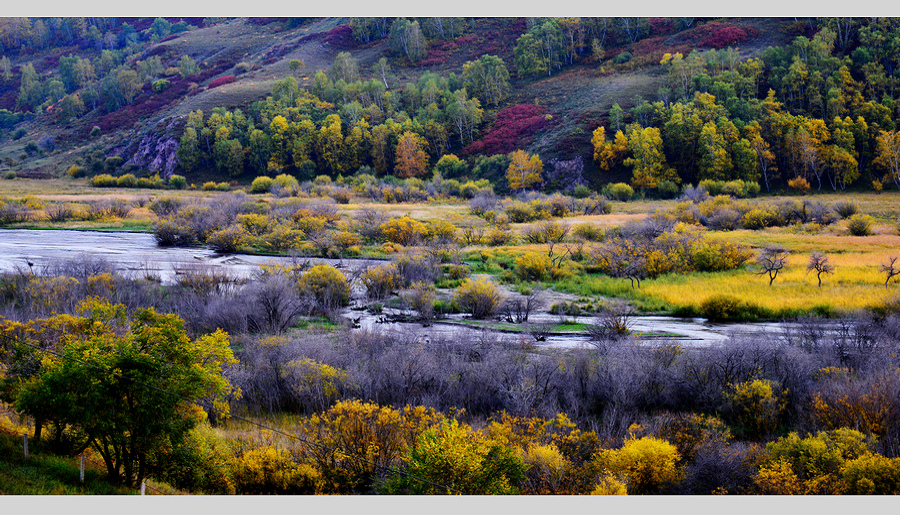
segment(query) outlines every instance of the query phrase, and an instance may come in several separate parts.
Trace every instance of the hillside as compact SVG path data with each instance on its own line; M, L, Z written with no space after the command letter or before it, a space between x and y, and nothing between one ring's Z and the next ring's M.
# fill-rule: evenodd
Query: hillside
M90 176L102 171L140 176L182 174L192 181L229 179L245 182L267 170L244 163L228 168L213 157L211 142L199 165L186 167L176 155L189 113L200 110L208 117L214 109L249 111L287 77L294 77L301 88L326 94L316 82L316 72L327 71L329 88L338 87L333 66L339 55L350 56L359 85L378 78L399 105L383 117L364 114L372 128L390 115L402 124L407 117L422 125L407 126L430 143L428 165L433 166L444 153L460 154L472 174L479 158L520 148L539 155L545 163L564 161L582 170L583 179L597 186L612 180L629 181L632 171L619 163L602 169L593 160L592 132L603 125L611 139L610 111L616 104L624 110L623 124L638 121L634 110L661 109L650 104L662 101L666 110L677 95L675 71L659 62L667 55L697 55L681 98L689 101L692 92L737 95L738 107L722 97L718 100L741 125L758 116L758 102L769 88L779 89L779 98L794 97L779 75L787 71L767 63L748 96L737 83L716 90L720 74L736 74L735 64L756 60L767 50L776 58L798 38L806 41L832 22L827 19L802 20L766 18L713 19L619 18L552 19L558 42L546 64L527 65L525 37L534 35L533 51L539 47L544 21L524 18L420 19L414 22L428 48L415 58L405 56L388 30L389 19L349 19L236 18L192 20L197 24L164 36L179 19L108 19L106 35L87 41L93 32L62 45L62 25L50 31L49 45L7 52L11 71L0 88L0 108L8 110L0 136L0 168L21 177L45 178L62 176L73 164L84 167ZM508 94L495 104L479 98L482 111L454 141L447 94L461 86L472 89L463 67L485 55L497 55L509 71ZM509 116L505 109L526 105L540 106L529 111L533 121L497 146L489 145L498 115ZM417 96L431 76L448 81L437 115L419 112L425 105L410 101L408 85L418 83ZM97 82L63 78L62 59L71 55L95 63ZM666 156L686 183L710 173L696 170L696 157L684 162L666 143ZM319 154L312 154L305 173L287 163L275 163L303 179L309 170L335 176L340 171ZM841 36L829 51L838 64L818 73L820 83L835 73L842 55L848 61L853 38ZM329 93L336 112L344 109L360 88L348 82ZM791 112L815 117L816 100L811 94ZM851 71L862 89L866 75L855 53ZM871 152L854 155L862 175L878 179L865 166ZM250 159L249 132L237 135L244 161ZM445 135L426 134L427 118L443 123ZM29 107L25 88L32 80L43 88ZM379 79L372 66L384 57L391 70ZM383 24L360 36L360 20ZM249 122L268 131L269 118L256 117ZM369 162L380 174L393 168L393 147L386 168ZM777 156L780 166L796 169L788 157ZM26 78L22 70L31 65L38 79ZM124 165L108 166L106 159L118 156ZM641 119L641 125L662 125L656 113L657 121ZM126 25L139 36L122 38ZM340 172L356 171L354 158ZM343 119L346 138L353 122ZM186 57L197 69L184 70ZM796 43L790 52L806 54ZM390 145L396 145L400 134L393 134Z

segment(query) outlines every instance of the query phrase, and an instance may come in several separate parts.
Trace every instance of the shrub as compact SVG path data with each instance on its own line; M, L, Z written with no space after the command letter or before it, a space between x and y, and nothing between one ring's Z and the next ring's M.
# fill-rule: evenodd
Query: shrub
M271 445L248 451L236 460L234 467L234 480L236 494L313 494L320 493L323 481L317 469L307 464L299 464L295 462L290 452L284 449L278 449Z
M6 171L3 176L5 180L11 180L16 179L17 175L16 172L12 171Z
M299 188L299 183L297 179L293 176L288 174L280 174L272 180L272 184L280 187L286 190L289 190Z
M788 182L788 186L793 189L800 193L804 194L809 191L811 187L809 183L805 178L799 177L792 178Z
M469 313L473 318L480 319L492 316L502 301L503 297L497 286L492 282L484 278L475 280L468 279L455 290L454 300L461 310Z
M111 175L107 174L101 174L93 177L89 180L90 184L95 187L116 187L118 183L117 179Z
M859 214L854 214L849 218L848 225L848 229L851 235L858 236L867 236L872 234L872 228L873 220L871 216Z
M273 179L269 177L265 176L259 176L252 181L250 189L250 193L267 193L274 183Z
M529 253L517 257L515 261L515 271L516 275L520 280L527 281L537 281L544 280L549 278L553 269L553 266L549 257L544 254L537 254Z
M595 458L596 463L613 475L624 477L629 493L634 494L644 494L657 492L681 479L683 474L678 464L680 457L674 445L664 440L648 436L638 439L630 438L619 450L600 450Z
M135 187L137 183L136 177L132 174L128 173L121 176L117 179L117 185L120 187Z
M186 178L180 175L174 174L169 177L168 182L170 186L176 189L184 189L187 184Z
M571 234L576 237L581 238L587 241L598 242L603 240L605 234L602 228L596 225L589 223L583 223L575 226Z
M608 191L611 197L617 200L626 201L630 199L634 194L634 190L630 185L623 183L616 183L608 186Z
M211 233L207 238L206 242L211 246L214 251L221 253L233 253L250 243L250 236L241 225L235 224L224 229Z
M889 458L876 454L865 454L855 459L846 461L840 471L841 475L840 484L838 488L838 493L849 495L900 495L900 458Z
M585 185L581 184L572 189L571 196L578 199L582 199L586 198L590 196L592 192L590 188Z
M396 243L406 246L414 245L423 239L427 233L427 227L423 224L407 216L391 219L380 226L380 232L385 241Z
M336 203L341 204L348 204L352 197L352 189L345 187L339 187L337 188L332 188L329 194L330 197L335 200Z
M348 303L350 296L350 289L346 278L343 273L329 265L316 265L303 274L298 281L300 291L311 295L315 298L320 307L327 310L333 309Z
M204 191L215 191L217 188L217 184L213 181L207 181L209 182L204 182L201 188Z
M430 320L434 318L435 288L433 284L422 282L417 282L412 284L410 288L401 294L402 300L409 306L418 313L419 317L423 320Z
M218 191L230 191L231 187L229 183L227 182L221 182L216 185L215 189Z
M740 218L740 225L746 229L757 230L769 227L780 225L781 220L777 213L767 208L755 208L748 211Z
M678 194L680 192L680 188L674 182L669 180L665 180L658 183L657 190L661 198L668 199L675 198Z
M393 473L383 487L384 493L431 495L461 492L476 495L518 494L518 490L513 486L523 480L526 467L520 456L511 448L490 439L453 420L436 428L425 430L406 455L406 474ZM429 482L422 481L416 478L423 478ZM447 487L454 489L448 492Z
M837 202L832 206L832 210L836 213L843 219L847 219L854 215L858 212L858 206L855 202L847 200L842 200Z
M211 81L207 88L209 90L223 85L232 83L236 81L236 79L234 76L226 75L217 78Z
M505 207L505 211L511 222L516 223L522 223L532 221L538 218L537 214L536 214L532 205L518 200L516 200Z
M769 435L777 429L786 404L780 397L787 392L782 392L779 383L763 379L756 379L729 386L729 390L723 393L725 404L724 412L728 414L738 432L751 439L755 439Z
M156 467L159 471L159 478L177 488L198 492L214 494L235 494L235 487L232 475L233 456L226 439L218 435L209 425L204 423L196 426L187 434L182 444L168 449L163 449L160 456L153 456Z
M86 173L86 169L80 166L72 165L66 172L69 176L73 178L77 178L84 177Z
M707 298L701 303L700 310L700 314L712 322L726 321L735 318L741 310L743 304L741 300L734 296L726 294L717 294Z
M396 286L396 277L397 273L396 268L390 265L382 265L368 270L363 274L362 281L366 289L367 295L371 300L380 300L388 297Z
M161 93L168 89L171 83L166 79L158 79L152 83L152 87L153 91L157 93Z
M613 59L613 64L623 64L631 60L633 57L631 53L627 51L623 51L616 55Z

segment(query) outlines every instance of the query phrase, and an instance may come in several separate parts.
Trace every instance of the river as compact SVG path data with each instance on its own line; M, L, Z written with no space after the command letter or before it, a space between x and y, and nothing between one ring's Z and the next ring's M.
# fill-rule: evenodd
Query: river
M178 275L183 269L200 266L226 271L233 277L249 279L261 264L274 263L290 264L293 258L234 254L221 255L205 247L158 247L152 234L143 233L60 230L38 230L9 229L0 231L0 272L23 270L38 273L53 263L86 257L103 258L126 276L137 277L152 275L167 284L176 284ZM735 335L753 335L770 338L781 334L786 326L782 323L756 323L712 324L701 318L685 319L662 316L635 316L630 319L629 326L642 339L649 341L674 341L682 345L703 346L722 342ZM447 323L438 321L427 326L413 322L384 322L383 316L347 309L344 316L358 321L359 329L374 331L413 331L424 340L437 336L451 336L466 332L481 334L483 329L459 325L463 317L456 316ZM539 346L567 348L590 346L589 339L585 334L549 335ZM353 268L381 263L377 260L300 258L314 264L326 263L345 268ZM557 315L539 313L531 315L529 323L548 323L557 319ZM492 335L513 342L523 340L523 334L499 332ZM566 317L579 323L593 323L592 317Z

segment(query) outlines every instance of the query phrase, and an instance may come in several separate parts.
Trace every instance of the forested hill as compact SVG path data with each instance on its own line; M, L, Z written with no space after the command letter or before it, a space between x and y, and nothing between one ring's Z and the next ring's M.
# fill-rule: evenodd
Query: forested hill
M209 180L249 183L257 175L293 174L301 180L358 173L429 177L436 169L445 178L491 180L500 191L511 185L505 176L512 158L536 175L545 190L626 182L649 193L670 191L678 185L705 181L756 183L763 189L879 189L900 183L900 139L896 135L900 18L714 18L1 18L0 25L0 167L6 176L47 177L109 174L142 177L184 175L191 184Z

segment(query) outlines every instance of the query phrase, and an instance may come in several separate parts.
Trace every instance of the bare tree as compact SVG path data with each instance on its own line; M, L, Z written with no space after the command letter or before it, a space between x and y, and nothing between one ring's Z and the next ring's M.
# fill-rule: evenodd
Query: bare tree
M824 274L832 274L834 271L834 266L828 262L828 257L823 253L815 250L810 257L807 267L807 273L815 270L817 274L818 286L821 287L821 276Z
M769 285L771 286L777 276L779 271L785 267L788 251L781 247L775 246L764 249L757 258L757 263L761 266L761 270L757 272L759 275L768 274L770 280Z
M900 269L896 268L895 264L898 258L896 257L889 257L889 263L885 264L882 264L881 269L886 275L885 287L887 288L889 280L896 275L900 275Z

